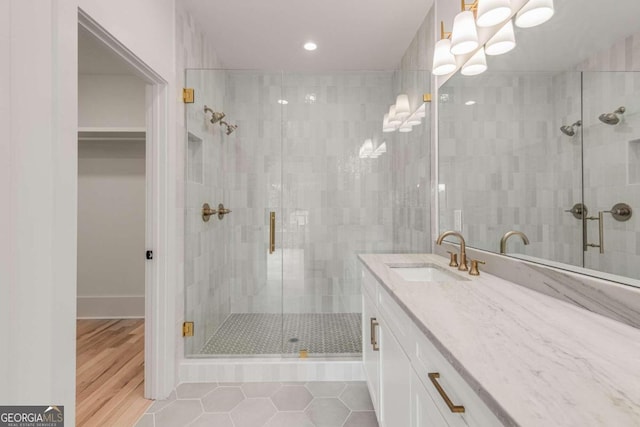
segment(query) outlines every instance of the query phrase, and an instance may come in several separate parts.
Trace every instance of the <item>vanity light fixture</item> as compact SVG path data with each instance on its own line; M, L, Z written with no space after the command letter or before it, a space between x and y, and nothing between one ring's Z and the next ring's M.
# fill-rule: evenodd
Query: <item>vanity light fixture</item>
M527 28L542 24L551 18L554 13L553 0L529 0L520 8L512 9L511 0L475 0L469 4L461 0L461 7L462 11L455 16L452 33L444 33L444 22L441 20L441 38L434 47L434 53L432 73L437 76L451 74L458 68L456 56L474 53L472 57L463 65L461 71L463 75L474 75L484 72L487 68L485 55L499 55L514 49L516 45L513 26L514 22L509 19L493 34L483 47L479 45L476 25L480 27L490 27L499 25L510 17L515 12L515 25L523 28Z
M500 24L500 23L505 21L512 14L510 0L478 0L477 9L477 23L478 27L489 27Z
M541 24L549 20L554 15L554 7L553 0L529 0L518 12L516 16L515 23L518 27L525 28L530 28Z
M436 43L434 51L433 66L432 73L437 76L446 75L451 73L456 70L457 66L455 57L451 52L451 40L447 38L444 38Z
M468 76L472 76L480 74L487 70L487 64L484 47L481 47L463 66L461 70L461 74Z
M513 20L509 20L494 36L489 39L485 45L485 51L486 55L500 55L508 52L515 48L516 44L513 24Z
M455 15L451 39L451 53L455 55L463 55L472 52L479 46L477 29L475 23L474 12L465 10Z
M411 132L412 128L412 125L407 122L404 122L398 129L399 132L404 133Z

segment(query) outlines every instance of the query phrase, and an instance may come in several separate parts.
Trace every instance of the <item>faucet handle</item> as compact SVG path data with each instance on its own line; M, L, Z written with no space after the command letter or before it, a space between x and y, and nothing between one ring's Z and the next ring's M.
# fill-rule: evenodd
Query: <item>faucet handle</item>
M475 259L471 259L471 266L469 271L469 275L475 276L479 276L480 272L478 268L478 264L487 264L483 261Z
M449 254L450 254L450 261L449 266L452 267L458 267L457 254L457 253L449 251L446 252Z

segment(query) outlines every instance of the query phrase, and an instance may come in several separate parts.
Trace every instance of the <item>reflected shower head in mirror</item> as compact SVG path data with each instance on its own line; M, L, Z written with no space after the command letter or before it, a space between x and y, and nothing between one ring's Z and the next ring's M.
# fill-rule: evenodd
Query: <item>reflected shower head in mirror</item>
M604 123L607 124L611 125L615 125L619 123L620 119L617 114L622 114L626 111L625 107L621 106L616 110L612 113L604 113L599 116L599 120Z
M576 132L576 127L580 127L582 124L581 120L578 120L578 121L571 125L565 125L560 128L560 129L565 135L570 136L574 136Z
M212 114L212 117L210 121L213 125L214 124L221 120L225 117L225 113L221 112L215 112L210 108L205 105L204 110L205 114L208 112Z
M226 126L226 135L230 135L232 133L236 130L238 126L236 125L232 125L221 119L220 124Z

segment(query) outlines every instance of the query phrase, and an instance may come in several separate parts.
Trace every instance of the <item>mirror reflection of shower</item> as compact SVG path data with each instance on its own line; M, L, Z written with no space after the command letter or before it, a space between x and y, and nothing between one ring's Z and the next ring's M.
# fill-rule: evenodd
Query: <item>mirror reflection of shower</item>
M566 135L569 136L574 136L576 132L576 128L581 126L582 124L581 120L577 120L574 124L561 126L560 130Z
M224 125L226 128L226 135L229 135L237 129L238 125L232 125L222 119L227 115L223 112L216 112L212 110L212 109L205 105L204 110L205 114L210 112L212 116L210 120L212 124L218 123L222 126Z
M611 125L615 125L619 123L620 119L617 114L624 114L626 110L627 109L623 106L622 106L618 108L618 109L611 113L604 113L599 116L599 120L604 123L607 124Z
M226 135L229 135L236 130L238 126L236 125L232 125L223 120L221 120L220 123L221 125L225 125L226 127Z

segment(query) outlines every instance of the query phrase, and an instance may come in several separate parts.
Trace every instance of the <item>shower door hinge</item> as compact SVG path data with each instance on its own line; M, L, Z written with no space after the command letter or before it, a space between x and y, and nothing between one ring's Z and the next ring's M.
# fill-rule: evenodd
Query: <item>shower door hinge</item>
M183 88L183 102L186 103L194 103L194 89L192 88Z
M182 333L183 337L192 337L194 334L194 322L184 322L183 324Z

